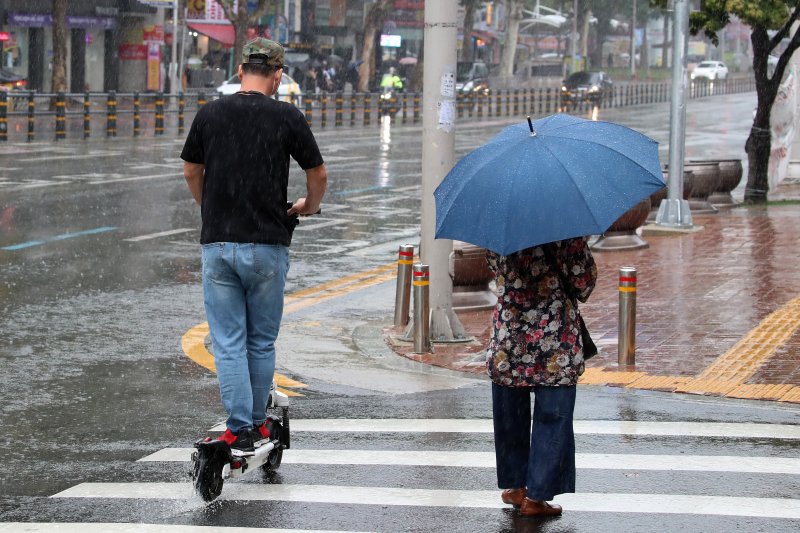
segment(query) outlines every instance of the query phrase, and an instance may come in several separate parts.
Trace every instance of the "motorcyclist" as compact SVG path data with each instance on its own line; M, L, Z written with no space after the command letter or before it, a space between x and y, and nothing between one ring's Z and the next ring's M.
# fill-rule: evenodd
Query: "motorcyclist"
M390 67L388 72L383 75L380 86L383 90L389 89L393 89L399 91L403 90L403 82L401 78L397 75L394 67Z

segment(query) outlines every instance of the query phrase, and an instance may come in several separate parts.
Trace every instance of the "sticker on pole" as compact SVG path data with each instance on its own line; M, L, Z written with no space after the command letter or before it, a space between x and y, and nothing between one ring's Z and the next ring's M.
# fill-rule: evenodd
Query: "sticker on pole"
M455 74L452 72L446 72L442 74L440 92L442 97L447 98L455 98Z
M454 128L456 110L454 101L450 100L446 100L437 102L438 112L438 128L448 133L450 133Z

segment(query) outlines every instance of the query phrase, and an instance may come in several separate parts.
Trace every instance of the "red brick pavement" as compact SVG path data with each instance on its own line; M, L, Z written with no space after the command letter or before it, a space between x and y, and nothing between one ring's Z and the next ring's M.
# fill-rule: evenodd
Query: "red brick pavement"
M650 248L623 252L595 252L599 273L597 286L589 301L581 307L589 329L602 352L588 363L587 377L593 374L596 383L614 383L607 377L621 370L636 370L634 374L618 374L621 385L629 385L643 373L647 376L671 376L679 382L691 380L727 352L771 314L800 294L800 204L763 207L736 207L723 209L716 215L694 217L694 224L703 226L705 230L692 234L644 237ZM387 328L387 339L396 352L416 360L464 371L484 373L483 352L490 332L491 310L458 314L465 328L475 340L465 344L434 344L434 354L413 355L411 344L392 340L398 332ZM781 326L788 340L768 355L756 360L754 371L740 375L742 384L788 385L780 389L785 401L800 401L800 331L795 323ZM635 266L638 276L636 345L636 369L617 369L618 269L623 266ZM798 198L800 185L783 189L782 198ZM652 385L642 387L673 390L672 379L664 378L671 385ZM769 393L739 393L737 397L770 397Z

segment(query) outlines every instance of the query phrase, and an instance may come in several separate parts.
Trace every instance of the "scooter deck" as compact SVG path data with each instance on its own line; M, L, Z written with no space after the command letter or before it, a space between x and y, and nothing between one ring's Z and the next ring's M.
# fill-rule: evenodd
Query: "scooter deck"
M267 462L270 454L279 444L279 440L272 440L255 449L255 455L242 457L232 456L232 460L223 467L222 476L225 479L240 477L252 470L259 468Z

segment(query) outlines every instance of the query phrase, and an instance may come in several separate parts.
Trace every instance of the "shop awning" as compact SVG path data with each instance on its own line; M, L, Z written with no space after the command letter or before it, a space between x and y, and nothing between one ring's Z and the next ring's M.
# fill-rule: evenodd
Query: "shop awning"
M234 45L235 37L235 31L233 25L229 24L188 23L187 27L212 39L219 42L229 48Z

